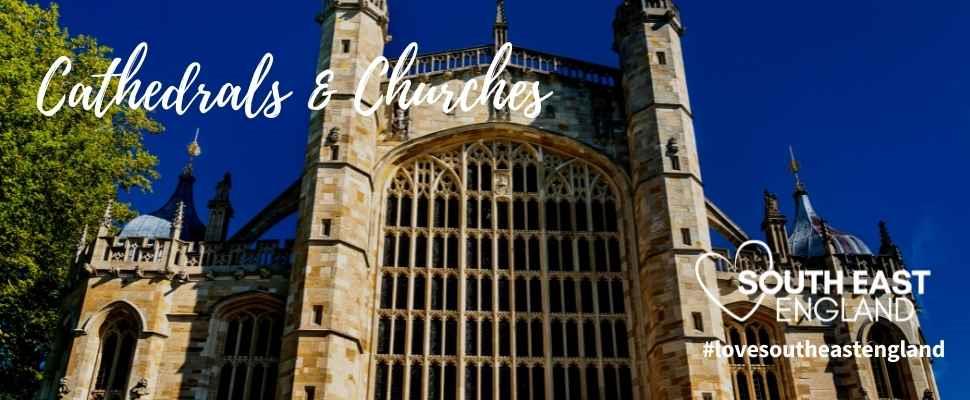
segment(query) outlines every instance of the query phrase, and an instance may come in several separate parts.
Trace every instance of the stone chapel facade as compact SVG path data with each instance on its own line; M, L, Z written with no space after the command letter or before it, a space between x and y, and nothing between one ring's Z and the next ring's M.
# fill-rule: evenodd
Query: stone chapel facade
M387 108L368 118L352 109L353 93L370 61L383 54L390 23L387 0L324 0L319 70L333 69L335 96L324 112L312 114L303 170L292 186L230 236L227 227L233 212L228 174L219 184L205 223L194 205L192 164L187 165L171 198L160 209L127 222L117 234L109 209L95 238L79 248L75 290L65 306L62 339L46 364L55 377L37 397L45 399L247 399L342 400L555 399L728 400L839 399L854 400L939 398L928 358L891 363L883 359L719 359L702 357L702 344L714 340L733 344L891 342L924 343L919 323L777 323L770 298L752 320L739 324L709 300L694 276L694 260L711 249L712 230L737 246L750 238L708 199L703 188L681 46L683 30L679 10L671 0L626 0L617 10L614 25L618 70L517 47L508 79L536 81L556 93L536 119L511 111L482 108L448 114L435 107ZM899 270L906 265L885 229L876 253L854 236L834 230L816 214L800 181L794 194L798 212L790 226L774 195L765 193L763 232L779 269ZM437 87L481 79L497 48L509 39L504 3L498 0L493 44L421 56L409 76ZM765 268L766 255L743 250L737 265L707 264L700 275L731 309L743 312L753 304L734 287L739 270ZM300 217L293 241L259 241L267 229L293 213ZM363 100L375 105L385 83L372 80ZM850 305L866 299L845 298Z

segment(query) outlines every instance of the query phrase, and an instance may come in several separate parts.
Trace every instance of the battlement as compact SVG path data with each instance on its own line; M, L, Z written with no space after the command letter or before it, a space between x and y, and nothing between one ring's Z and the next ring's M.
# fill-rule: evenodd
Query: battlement
M611 87L619 86L620 80L620 73L618 69L532 50L515 47L512 53L509 67L527 72L554 75L561 78L581 81L587 83ZM427 76L450 72L455 72L487 68L491 64L495 54L494 46L486 45L477 47L427 54L417 56L414 66L406 73L405 77ZM396 60L390 62L395 65Z
M644 8L651 9L670 9L679 12L679 9L675 3L671 0L643 0Z
M876 271L881 271L888 276L904 268L900 261L897 257L889 255L871 255L837 254L832 256L835 260L836 264L847 276L851 276L855 271L867 271L870 276L875 275ZM768 257L761 252L746 250L737 255L736 263L732 265L719 259L715 260L715 268L719 273L736 274L744 271L765 272L768 268ZM775 260L775 269L781 271L790 270L795 272L803 270L814 270L827 269L824 257L793 257L789 260ZM713 251L729 259L733 259L729 251L725 249L716 249Z
M292 263L293 240L281 241L268 240L251 243L227 242L195 242L179 240L131 237L123 238L109 236L98 238L88 251L82 254L80 261L91 275L103 272L116 274L130 272L136 275L153 273L166 274L182 272L188 275L206 275L224 273L252 273L264 269L274 272L283 272L288 271Z

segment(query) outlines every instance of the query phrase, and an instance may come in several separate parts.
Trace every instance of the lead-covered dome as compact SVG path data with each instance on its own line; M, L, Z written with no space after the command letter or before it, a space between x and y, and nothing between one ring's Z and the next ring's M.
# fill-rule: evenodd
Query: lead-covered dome
M126 224L119 235L119 239L132 237L156 239L169 239L171 235L172 221L178 210L179 203L184 203L182 232L179 239L189 241L199 241L204 239L205 233L205 227L199 217L194 204L193 188L195 180L189 167L180 175L178 185L168 201L159 209L151 213L138 216Z
M826 232L831 239L835 254L860 255L872 255L871 250L861 239L854 235L838 230L829 225L815 212L807 192L800 188L795 194L796 204L796 215L794 228L789 240L793 255L804 257L822 256L826 254L824 237Z

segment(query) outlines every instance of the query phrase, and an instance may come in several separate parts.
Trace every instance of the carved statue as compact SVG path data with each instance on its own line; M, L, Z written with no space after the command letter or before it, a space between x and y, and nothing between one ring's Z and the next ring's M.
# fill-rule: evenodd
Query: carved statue
M672 137L667 141L666 148L667 156L675 156L679 154L680 148L677 139Z
M494 187L493 191L496 196L510 196L512 189L511 187L512 183L511 170L496 170L494 176Z
M328 146L332 146L336 145L340 142L341 138L341 129L338 127L333 127L330 131L326 139L326 143Z
M779 202L777 196L773 193L766 191L764 193L765 209L766 213L773 215L780 213Z
M172 281L178 284L183 284L189 282L189 276L187 272L183 269L184 270L180 270L176 273L175 274Z
M73 390L73 385L70 379L65 377L65 378L60 379L58 389L58 399L67 399Z
M404 140L410 139L410 111L402 108L395 102L392 120L392 129L394 137Z
M148 386L148 381L144 378L140 378L136 384L131 388L130 393L132 399L141 399L147 397L150 393Z

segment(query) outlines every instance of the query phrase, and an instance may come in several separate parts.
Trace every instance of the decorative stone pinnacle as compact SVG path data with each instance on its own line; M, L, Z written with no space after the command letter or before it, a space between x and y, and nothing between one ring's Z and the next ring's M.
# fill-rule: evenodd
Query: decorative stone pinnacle
M833 237L832 237L828 222L824 219L820 219L819 223L821 226L821 233L826 256L832 256L835 252L833 247L834 245Z
M882 243L885 244L893 244L893 242L888 229L886 221L879 221L880 238Z
M506 14L505 4L505 0L496 0L496 17L493 29L494 37L494 43L496 51L503 45L508 42L508 22Z
M107 204L102 218L101 225L103 227L110 227L112 223L112 210L114 201L110 200Z
M890 255L901 259L902 254L899 248L894 242L889 232L887 224L884 220L879 222L880 240L880 246L879 253L883 255Z
M178 239L175 234L181 232L182 226L184 222L184 216L185 204L183 201L179 201L176 211L175 215L172 222L172 233L173 231L172 239Z
M764 203L765 217L772 217L781 215L780 210L778 199L775 194L765 190L764 193Z
M114 201L110 199L105 208L104 214L103 214L98 228L97 235L99 238L108 235L112 225L112 210Z

